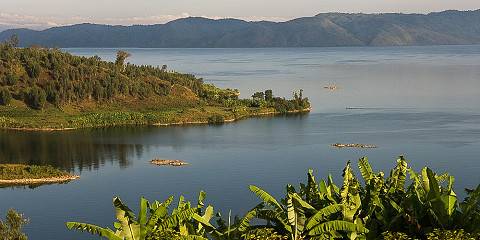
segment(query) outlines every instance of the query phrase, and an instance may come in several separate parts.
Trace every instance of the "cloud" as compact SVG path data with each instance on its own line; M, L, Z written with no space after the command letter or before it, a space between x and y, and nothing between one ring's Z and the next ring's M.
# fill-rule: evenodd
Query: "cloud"
M16 14L0 12L0 26L12 28L27 28L40 30L52 27L82 23L91 23L115 25L144 25L164 23L181 18L191 17L190 13L183 13L176 15L139 16L122 18L99 18L79 16L68 17L54 16L40 16ZM289 19L280 17L252 16L234 17L218 16L199 16L214 19L236 18L251 21L285 21Z

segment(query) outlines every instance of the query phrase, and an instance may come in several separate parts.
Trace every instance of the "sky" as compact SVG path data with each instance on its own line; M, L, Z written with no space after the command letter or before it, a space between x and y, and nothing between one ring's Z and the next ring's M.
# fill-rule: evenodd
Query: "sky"
M216 19L223 18L236 18L253 21L261 20L284 21L299 17L315 15L324 12L336 12L373 13L390 12L413 13L424 13L447 10L474 10L480 8L480 0L172 0L168 1L162 0L0 0L0 28L19 27L38 29L86 22L119 25L148 24L164 23L175 19L192 16L208 17Z

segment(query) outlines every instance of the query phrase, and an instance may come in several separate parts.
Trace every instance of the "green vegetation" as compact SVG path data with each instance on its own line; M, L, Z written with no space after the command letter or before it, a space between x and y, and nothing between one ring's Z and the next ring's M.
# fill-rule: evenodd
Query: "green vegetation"
M11 209L7 211L5 222L1 219L0 220L0 239L5 240L26 240L28 239L26 235L22 232L22 228L28 223L28 220L24 218L22 214L17 213L15 210Z
M140 210L137 217L134 214L119 198L114 198L113 203L118 221L114 225L116 232L108 228L103 228L89 224L73 222L69 222L66 224L69 229L74 229L88 232L114 240L127 239L135 240L152 239L176 239L181 236L186 239L205 239L203 236L210 230L215 228L209 223L213 216L214 212L212 205L205 207L204 201L206 195L204 192L200 192L196 205L185 201L183 196L180 197L176 208L169 212L169 208L174 199L173 195L163 202L156 201L151 203L147 200L141 197L140 206Z
M192 75L167 71L166 66L158 67L134 65L126 62L130 54L123 51L119 51L115 62L102 61L98 56L90 57L74 56L56 49L49 49L37 47L16 48L19 39L14 38L0 45L0 128L41 129L58 129L128 125L148 125L195 122L199 123L218 123L266 113L281 113L305 111L311 107L307 99L302 97L302 92L294 94L294 99L288 100L273 96L272 90L267 90L268 98L239 99L239 90L220 89L210 84L204 84L203 80Z
M111 239L245 239L269 239L273 240L288 239L294 240L307 239L466 239L478 239L480 235L480 185L474 190L467 190L468 197L461 203L453 190L454 177L447 174L437 174L428 168L424 168L418 173L411 169L404 158L400 157L387 178L383 172L375 173L366 158L359 159L358 165L362 178L361 182L355 175L349 161L343 172L343 184L337 187L330 176L317 182L312 170L308 171L306 183L301 183L298 188L287 184L285 196L279 201L266 191L256 186L250 185L250 189L261 201L241 218L235 217L232 221L230 212L227 220L223 219L220 214L216 214L216 224L212 223L214 218L214 210L212 206L204 207L205 193L201 192L196 205L186 202L182 196L176 208L169 212L169 207L173 200L173 196L162 202L150 202L142 197L138 217L116 197L114 201L118 222L114 223L115 231L88 224L72 222L67 223L67 228L84 231Z
M2 180L9 180L32 179L57 178L61 178L66 176L70 176L70 174L64 171L55 168L50 166L37 166L33 165L11 164L0 164L0 184Z

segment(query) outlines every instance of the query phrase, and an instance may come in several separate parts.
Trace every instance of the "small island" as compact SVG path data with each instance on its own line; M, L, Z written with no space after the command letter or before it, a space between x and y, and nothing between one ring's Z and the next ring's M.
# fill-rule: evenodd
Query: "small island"
M157 159L153 159L155 160L151 160L150 163L159 166L174 166L176 167L189 165L190 164L181 160L175 160Z
M310 111L310 103L301 90L294 93L292 100L274 96L273 91L269 90L254 93L250 99L241 99L239 90L233 89L222 89L207 83L191 74L184 74L169 70L166 65L160 66L136 65L126 62L130 54L124 51L118 51L115 62L104 61L97 56L89 57L75 56L57 49L37 47L17 48L18 39L13 38L0 44L0 128L7 129L39 131L71 130L80 128L103 127L126 125L149 125L162 126L186 124L220 124L254 116L308 112Z
M63 183L71 181L79 178L79 176L73 175L69 173L55 168L50 166L22 165L24 164L0 164L0 186L30 185L35 185L57 183Z
M332 91L335 91L339 89L339 87L337 85L333 84L331 85L324 86L324 90L325 89Z
M336 143L331 145L334 147L339 148L377 148L377 146L376 145L368 144L349 143L348 144Z

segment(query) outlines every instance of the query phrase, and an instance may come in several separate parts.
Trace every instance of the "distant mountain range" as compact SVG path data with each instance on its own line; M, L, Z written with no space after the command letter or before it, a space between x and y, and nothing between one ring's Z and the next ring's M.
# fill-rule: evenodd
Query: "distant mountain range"
M11 29L12 27L8 25L4 25L0 24L0 31L4 31L8 29Z
M7 30L0 33L0 40L4 40L15 34L19 37L21 46L39 45L49 47L99 47L180 48L255 47L317 47L340 46L385 46L463 44L480 44L480 10L470 11L461 11L451 10L442 12L426 14L399 14L395 13L371 14L322 13L312 17L305 17L283 22L271 22L267 21L251 22L234 19L226 19L216 20L194 17L180 19L163 24L151 25L117 26L90 24L82 24L52 28L41 31L22 29Z

